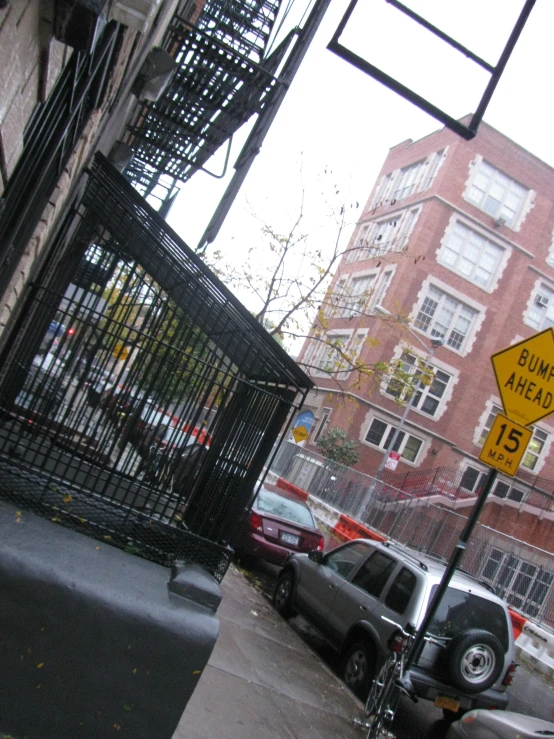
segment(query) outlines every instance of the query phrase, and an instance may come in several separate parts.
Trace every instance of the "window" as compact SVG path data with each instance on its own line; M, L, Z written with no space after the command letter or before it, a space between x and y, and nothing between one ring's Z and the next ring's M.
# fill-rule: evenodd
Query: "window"
M364 233L364 240L359 242L360 248L358 259L368 259L382 256L390 252L399 252L404 249L421 209L418 207L396 213L392 216L368 224Z
M546 451L549 434L545 431L537 427L533 427L533 435L530 441L520 466L525 468L530 471L535 471L536 468L540 466L539 463L544 456ZM482 429L477 443L482 447L488 435L497 414L502 412L499 406L493 405ZM496 497L507 497L500 494ZM512 499L516 499L516 497L508 496Z
M422 176L426 164L425 159L415 163L401 169L395 181L391 195L393 200L399 200L408 197L414 192L419 181Z
M367 223L362 226L354 245L354 247L349 250L346 257L346 262L347 264L355 261L360 258L363 258L361 254L361 249L367 245L368 241L368 235L371 224Z
M554 575L549 572L539 565L525 561L514 555L497 548L492 548L482 570L481 577L490 583L495 589L498 595L508 601L512 606L521 610L531 617L537 616L541 610L543 605L548 602L549 594L554 581Z
M525 454L521 463L522 466L530 470L535 470L538 462L544 450L546 442L548 438L548 434L544 431L535 427L533 430L533 435L530 441Z
M507 226L513 227L527 197L529 190L497 169L487 162L482 160L478 165L475 175L465 198L476 206L496 219L503 219Z
M541 282L538 286L535 294L525 316L525 322L538 330L542 330L554 326L554 289L549 286L545 283Z
M351 573L358 565L362 559L366 557L370 550L370 545L359 542L354 542L331 552L325 558L322 563L329 567L329 568L343 577L348 578Z
M346 301L345 310L341 315L350 317L362 313L368 302L373 291L372 288L378 275L375 272L374 274L362 276L353 276L350 283L347 288L348 295Z
M418 191L424 191L430 187L445 157L446 149L431 153L427 158L385 174L380 182L373 198L371 207L376 208L386 203L393 204L398 200L405 198Z
M324 431L329 421L331 413L331 409L324 407L322 416L313 440L314 444L318 440Z
M431 416L435 416L448 384L452 379L450 375L423 362L417 360L416 356L409 353L404 353L399 363L400 374L406 380L411 379L405 375L420 377L431 374L433 375L431 382L427 384L420 382L412 402L412 408L416 408ZM405 401L409 401L409 391L411 386L401 379L392 378L389 382L385 391L388 394Z
M372 596L378 598L392 573L396 565L396 561L390 557L380 552L374 552L359 569L352 581L354 585L358 586Z
M504 250L465 225L457 221L447 237L438 255L440 263L472 282L483 288L487 288L491 286L494 277L497 272Z
M504 609L500 604L472 593L448 587L429 626L429 631L433 636L452 638L470 629L482 629L484 624L487 624L489 629L500 641L504 650L507 651L509 643L508 624ZM435 584L431 591L431 599L433 598L439 586Z
M487 473L469 466L464 470L460 484L460 487L473 493L477 494L483 485L484 484Z
M330 332L318 338L314 338L304 355L302 363L312 375L321 376L331 376L340 379L346 378L356 363L364 340L367 334L367 329L355 333L351 331L337 332Z
M428 290L414 322L415 327L432 338L442 338L448 346L458 351L462 350L478 313L468 306L433 286L429 286Z
M385 606L399 614L403 614L408 605L417 581L416 577L408 568L403 568L395 579L390 588L385 600Z
M399 452L402 458L413 463L416 459L423 443L422 440L403 431L399 433L393 447L389 449L396 427L377 418L374 418L366 435L365 441L380 448L384 451L395 451Z
M372 302L372 307L378 305L382 304L384 298L388 288L391 282L393 274L393 270L392 269L384 271L382 275L378 281L374 291Z

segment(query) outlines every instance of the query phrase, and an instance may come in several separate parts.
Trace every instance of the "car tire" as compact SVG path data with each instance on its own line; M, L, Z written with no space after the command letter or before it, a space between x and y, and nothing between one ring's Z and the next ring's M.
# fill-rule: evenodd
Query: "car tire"
M485 630L477 629L471 629L452 639L448 651L448 663L450 676L454 685L466 693L476 693L486 690L494 684L500 675L504 661L504 651L498 639L491 633Z
M373 646L369 640L365 639L358 639L350 644L344 653L342 669L343 679L345 683L361 700L365 700L367 697L375 676L375 651Z
M280 572L273 596L273 602L274 606L281 616L286 619L290 618L296 614L292 605L292 601L294 584L294 575L291 569Z

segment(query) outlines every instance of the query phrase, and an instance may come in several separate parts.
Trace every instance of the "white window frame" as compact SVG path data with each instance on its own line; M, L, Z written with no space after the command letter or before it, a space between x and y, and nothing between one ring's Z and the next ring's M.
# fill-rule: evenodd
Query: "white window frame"
M437 261L445 267L486 291L490 292L496 287L500 275L505 267L508 253L506 249L456 217L453 217L446 230L437 254Z
M430 363L417 352L410 347L403 346L398 360L401 364L403 372L412 376L417 374L421 375L426 368L433 375L433 379L427 384L420 383L415 392L415 396L410 409L419 412L431 419L438 420L444 411L446 405L452 394L452 389L456 379L454 374L447 371L435 363ZM386 396L396 398L405 403L410 401L409 388L405 386L400 393L395 392L395 380L393 376L384 381L381 392ZM432 413L424 407L428 401L438 403ZM441 395L437 394L439 383L443 383L443 389ZM413 361L409 361L410 357Z
M359 249L356 257L359 261L381 257L389 253L395 253L402 252L406 247L421 211L421 206L415 206L373 221L367 224L368 228L364 230L363 237L358 241Z
M446 148L433 152L425 158L409 164L385 174L382 178L376 190L370 206L373 210L385 204L393 205L398 201L410 196L414 193L424 191L431 186L446 157L448 146Z
M327 426L329 424L332 411L332 409L325 407L321 409L322 414L319 420L311 443L316 443L323 433L324 433Z
M504 225L513 230L518 230L529 204L530 198L535 193L478 155L472 165L472 171L463 196L465 200L489 215L500 225Z
M366 429L362 436L362 442L370 447L378 449L383 452L390 451L394 451L393 449L387 450L386 446L392 439L394 432L399 423L393 423L377 416L372 416ZM425 439L410 432L404 427L401 431L395 443L396 451L398 451L403 461L416 466L425 446ZM378 443L368 440L367 437L370 433L374 423L383 424L385 427ZM409 440L413 440L420 443L412 460L409 455L404 457Z
M428 282L421 294L414 312L413 326L423 334L431 338L441 338L445 340L444 346L462 355L469 351L469 345L476 332L480 311L467 302L460 300L452 291L443 289L435 280ZM448 320L448 312L452 313L452 317ZM437 303L434 307L430 303ZM448 321L448 326L443 322Z
M544 280L537 280L531 293L523 319L524 323L538 331L554 326L554 285L548 283Z
M315 338L311 340L311 345L305 353L300 363L313 366L305 367L308 373L313 376L323 377L340 380L346 379L354 369L350 367L341 371L341 361L339 352L333 348L332 344L335 340L341 344L338 348L341 353L352 352L351 364L355 364L360 354L363 342L367 336L368 329L355 330L342 330L338 329L329 331L319 339Z

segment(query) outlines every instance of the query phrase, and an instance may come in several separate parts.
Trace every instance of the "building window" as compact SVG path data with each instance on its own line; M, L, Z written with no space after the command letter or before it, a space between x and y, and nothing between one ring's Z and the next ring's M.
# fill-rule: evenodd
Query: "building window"
M497 272L504 250L484 237L479 233L457 221L448 234L444 243L438 254L438 261L442 264L480 287L489 288Z
M313 443L316 443L321 436L324 432L326 428L330 418L331 413L331 409L327 408L323 408L323 413L315 434L313 438Z
M530 617L535 617L543 610L543 606L548 602L551 589L554 582L554 575L539 565L524 560L511 553L506 552L498 548L492 548L485 562L480 576L491 584L495 589L498 595L509 602L513 607L522 611Z
M358 241L359 251L357 258L361 260L380 257L390 252L402 252L406 246L421 208L417 207L396 213L392 216L370 223L364 233L363 240Z
M364 340L367 334L367 330L355 332L350 331L340 332L330 332L318 339L313 339L301 362L312 376L330 377L340 380L344 380L355 367Z
M371 303L372 309L374 306L381 305L386 294L388 288L391 282L393 274L393 270L389 269L384 271L376 285Z
M542 330L554 326L554 290L545 283L541 282L538 287L525 316L525 322L529 325L538 330Z
M432 365L423 362L414 355L405 351L398 365L400 378L396 377L391 379L386 388L385 393L409 403L410 395L410 388L414 387L414 381L407 385L411 377L421 378L412 403L412 408L416 408L430 416L436 415L447 387L452 377L443 371L432 367ZM432 380L426 384L425 379L432 375Z
M427 293L422 303L414 322L415 327L432 338L443 338L447 346L458 351L462 350L473 326L478 313L461 302L433 286L429 286Z
M473 467L467 466L463 473L462 478L460 483L460 487L472 493L477 494L484 484L487 473Z
M365 437L365 441L385 451L395 451L399 452L402 458L410 462L414 463L416 460L423 443L422 440L403 431L400 431L393 447L389 448L391 442L395 431L395 426L376 418L374 418Z
M361 314L369 301L373 292L373 286L377 277L377 273L363 276L353 276L348 287L349 294L348 296L346 310L343 314L352 317Z
M367 246L368 242L368 235L371 224L366 222L361 228L352 248L348 250L346 257L346 263L348 264L363 258L362 254L363 248Z
M497 220L503 220L507 226L513 227L530 191L487 162L482 160L478 165L475 175L468 191L465 196L467 200Z
M547 442L549 438L549 434L545 431L537 427L532 427L533 433L525 454L520 465L530 471L534 471L541 466L540 463L544 457L547 449ZM481 430L478 441L478 445L482 446L486 440L497 414L502 412L500 407L493 405ZM500 494L496 497L507 497ZM507 496L512 499L516 499L516 497Z
M384 175L376 191L372 201L371 207L376 208L388 203L392 205L397 201L408 197L417 191L424 191L430 187L445 157L446 149L431 154L426 158Z

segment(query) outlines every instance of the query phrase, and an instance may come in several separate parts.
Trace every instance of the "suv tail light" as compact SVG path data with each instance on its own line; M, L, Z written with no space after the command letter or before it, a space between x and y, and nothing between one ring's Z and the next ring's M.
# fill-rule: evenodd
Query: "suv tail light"
M511 685L512 681L513 681L518 664L513 661L508 668L501 685L507 686Z
M251 512L250 521L250 527L255 530L263 531L263 517L258 514L254 512Z
M404 636L401 631L394 631L387 643L388 647L392 652L401 653L405 649L407 645L408 637Z

